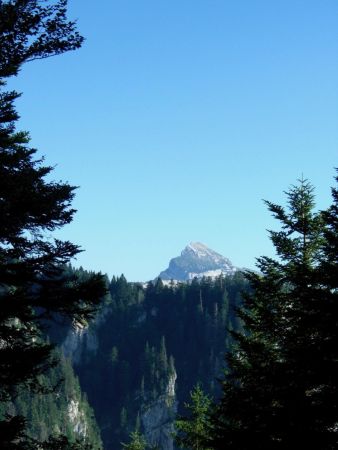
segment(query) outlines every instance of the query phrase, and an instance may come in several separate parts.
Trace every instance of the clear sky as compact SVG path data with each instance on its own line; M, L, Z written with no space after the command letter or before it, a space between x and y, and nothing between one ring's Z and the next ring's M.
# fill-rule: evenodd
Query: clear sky
M284 203L284 191L303 174L316 186L317 202L320 209L328 206L338 152L338 2L333 0L140 0L69 0L70 17L78 20L78 28L87 40L81 50L27 65L9 85L24 93L17 106L21 116L20 127L30 131L33 145L45 156L48 164L55 165L54 178L79 186L74 204L78 211L72 224L57 235L81 245L86 251L79 256L76 264L111 275L124 273L129 280L153 279L189 241L200 241L227 257L237 266L254 267L256 256L274 254L265 229L277 226L262 202L263 198L279 203Z

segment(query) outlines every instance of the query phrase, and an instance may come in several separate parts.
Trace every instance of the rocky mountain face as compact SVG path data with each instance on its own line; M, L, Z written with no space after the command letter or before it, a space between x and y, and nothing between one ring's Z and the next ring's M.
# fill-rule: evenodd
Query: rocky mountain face
M232 265L231 261L203 244L198 242L192 242L185 247L181 253L181 255L170 260L169 266L166 270L161 272L159 276L162 280L170 280L187 281L196 278L210 277L215 278L221 275L233 275L237 269Z
M177 375L175 371L169 376L168 383L164 391L157 399L150 403L145 403L141 411L141 421L142 427L146 441L151 448L159 448L162 450L174 450L173 435L175 431L174 422L177 411L176 388L176 383Z
M162 450L173 450L174 420L177 412L176 385L177 374L174 369L168 377L165 384L160 392L153 399L150 390L144 393L142 402L140 402L139 416L141 428L147 443L152 448L159 448ZM101 311L89 328L77 326L70 329L68 334L61 347L65 355L70 358L75 367L81 372L81 368L88 363L91 368L93 361L97 361L99 346L98 336L100 327L103 325L106 318L106 313L110 310L109 307ZM86 420L87 419L78 401L71 399L68 405L68 412L69 420L75 432L81 437L86 438L87 430L88 426ZM131 391L130 394L133 398L133 402L136 402L140 395L139 389L135 392ZM115 444L111 445L109 437L104 449L121 448ZM115 423L115 427L118 428L118 423ZM143 321L137 320L137 324Z

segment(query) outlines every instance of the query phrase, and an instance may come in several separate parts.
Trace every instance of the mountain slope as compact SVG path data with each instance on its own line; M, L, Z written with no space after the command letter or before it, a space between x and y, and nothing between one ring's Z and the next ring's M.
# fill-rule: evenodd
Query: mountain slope
M222 274L227 275L231 275L235 273L236 269L231 262L231 261L203 244L198 242L192 242L185 247L181 253L181 255L170 260L169 267L160 273L159 277L164 280L172 280L185 281L190 280L196 277L201 278L204 276L209 276L214 278Z
M69 347L67 353L73 361L75 371L94 411L100 429L105 450L121 450L121 442L128 442L130 433L137 428L144 436L150 447L165 450L174 450L172 434L176 411L180 416L184 411L184 405L189 399L190 392L196 383L200 383L205 391L215 398L219 395L218 377L222 376L223 356L231 344L231 336L227 330L238 330L240 325L234 311L241 302L241 292L247 288L247 283L241 272L237 271L234 276L195 280L190 283L164 284L159 279L144 286L140 283L128 283L124 277L113 278L109 286L110 300L105 305L99 316L84 329L72 329L74 339L66 338Z
M78 379L74 374L70 361L61 356L59 364L40 377L39 381L42 389L46 389L50 393L35 393L27 388L19 389L17 396L7 403L3 402L0 406L0 418L6 417L6 414L23 416L26 420L26 430L28 436L41 442L47 442L50 437L56 438L62 436L66 436L70 443L81 442L84 449L87 444L93 450L102 450L102 444L98 427L93 414L93 410L89 405L85 394L81 391ZM41 445L36 448L47 448Z

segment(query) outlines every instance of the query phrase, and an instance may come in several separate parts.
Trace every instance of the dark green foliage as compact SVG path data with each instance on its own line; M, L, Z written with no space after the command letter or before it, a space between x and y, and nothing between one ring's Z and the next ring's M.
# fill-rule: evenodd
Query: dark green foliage
M0 442L3 449L10 450L17 450L21 449L28 450L33 450L33 442L28 439L25 432L25 419L21 416L17 416L5 415L5 420L0 422Z
M269 233L280 259L276 260L265 257L259 259L257 264L262 274L252 273L247 274L254 291L246 296L244 308L240 309L239 314L244 324L245 333L233 333L237 343L234 349L227 355L228 367L222 386L223 395L214 415L214 435L212 449L268 449L313 448L326 450L337 448L338 439L335 427L338 422L338 365L337 352L338 344L337 277L332 285L327 280L334 280L330 273L337 259L334 247L337 219L337 197L334 205L324 214L314 213L314 199L312 186L302 179L298 186L293 187L288 193L288 210L267 201L268 208L281 223L281 231Z
M50 369L46 374L39 377L40 384L48 393L38 394L26 389L21 389L12 401L2 405L3 412L2 417L9 413L15 416L25 418L25 443L34 443L33 448L38 445L42 445L47 448L53 448L51 442L60 446L66 439L70 442L70 446L77 442L77 446L83 443L84 449L87 444L94 449L102 448L100 437L92 411L85 397L81 392L78 381L75 377L70 362L61 357L60 362L57 367ZM71 409L78 412L76 418L71 418Z
M68 438L64 436L58 437L50 437L47 441L43 443L42 450L93 450L98 447L93 447L92 443L85 443L79 439L75 442L70 442ZM42 444L37 444L40 445Z
M177 431L175 438L175 443L181 448L201 450L208 450L210 449L209 445L212 434L212 428L210 415L211 413L212 401L203 391L199 385L197 385L190 394L191 399L189 403L185 403L185 407L188 412L188 416L178 418L175 422L175 427Z
M332 294L336 293L338 281L338 190L336 187L332 189L332 195L333 201L330 208L322 213L325 225L324 234L325 238L323 252L323 257L321 261L321 276L330 289ZM338 181L338 175L335 180Z
M37 151L29 147L29 134L16 130L17 113L13 103L20 94L5 91L5 79L10 76L17 75L23 62L47 57L80 47L82 39L75 30L74 24L66 19L66 0L48 2L33 0L0 1L0 219L0 402L11 400L22 387L44 392L45 388L39 382L40 376L58 363L52 356L53 346L47 343L42 332L42 322L56 316L82 322L90 318L105 291L102 275L94 275L82 281L73 274L68 274L63 266L81 250L70 242L50 238L49 233L71 222L74 212L71 206L75 188L66 183L46 181L53 169L34 157ZM16 423L18 439L15 445L22 449L27 443L21 438L23 422L19 419L7 419L1 423L3 444L7 439L5 429L11 434Z
M113 278L110 287L111 298L104 309L104 320L90 326L98 340L98 351L89 357L84 358L75 366L82 388L88 395L90 403L93 407L101 430L105 450L118 449L121 442L128 442L130 433L134 430L137 417L141 417L141 429L142 433L142 414L155 401L162 398L169 405L173 405L174 398L168 392L168 383L177 376L176 393L180 409L189 398L191 389L197 382L201 382L205 391L215 396L220 393L215 377L222 373L224 346L229 344L232 339L226 329L238 329L239 324L233 309L241 301L240 292L248 287L243 275L239 273L232 277L215 279L193 280L191 284L165 285L159 280L144 287L136 283L128 283L124 276Z
M130 434L130 439L129 443L123 443L122 446L125 450L145 450L146 448L146 442L143 435L137 430Z
M71 443L66 436L51 437L43 443L39 442L34 439L28 437L25 432L25 421L23 417L15 416L17 417L9 417L7 421L0 424L0 436L3 437L1 441L2 449L9 450L37 450L35 449L44 450L92 450L96 448L90 443L84 443L81 439Z

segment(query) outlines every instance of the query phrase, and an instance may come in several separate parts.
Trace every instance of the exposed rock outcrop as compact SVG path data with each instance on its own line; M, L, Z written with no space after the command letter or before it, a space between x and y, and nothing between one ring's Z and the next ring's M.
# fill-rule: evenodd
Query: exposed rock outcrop
M159 277L163 280L170 280L187 281L196 278L208 277L215 278L221 275L233 275L237 269L233 265L229 259L212 250L202 243L196 242L192 242L183 249L180 256L177 257L170 260L169 267L164 271L160 273Z
M85 358L87 359L96 354L99 346L96 330L106 319L110 309L106 307L99 312L94 320L90 323L90 327L79 323L75 323L72 329L70 329L64 341L61 346L63 353L66 357L71 359L74 365L80 364L81 358Z
M146 406L142 412L141 417L141 421L147 443L151 446L160 448L162 450L173 450L173 443L174 421L177 410L177 402L175 396L175 384L177 376L175 372L169 377L166 393L160 396L154 401Z
M72 399L71 399L68 405L68 415L70 422L71 423L73 427L73 431L79 435L84 438L86 438L87 434L87 428L88 428L85 417L85 413L80 408L80 402L76 400Z

